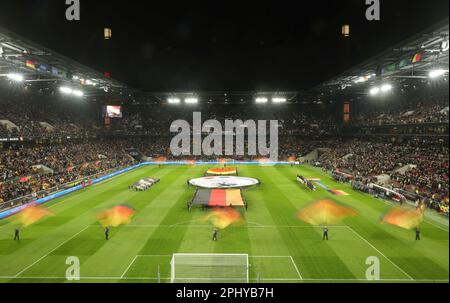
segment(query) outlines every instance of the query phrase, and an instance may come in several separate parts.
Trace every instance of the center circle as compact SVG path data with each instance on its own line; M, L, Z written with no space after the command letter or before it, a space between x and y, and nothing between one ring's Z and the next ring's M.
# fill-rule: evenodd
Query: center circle
M192 179L188 181L190 185L203 188L239 188L253 186L259 184L259 180L253 178L233 176L213 176L209 177L204 177Z

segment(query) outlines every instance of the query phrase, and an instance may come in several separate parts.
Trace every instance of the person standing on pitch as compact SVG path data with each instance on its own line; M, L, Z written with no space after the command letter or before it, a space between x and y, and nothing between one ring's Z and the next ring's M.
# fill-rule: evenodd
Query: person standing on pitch
M106 227L105 230L105 239L108 240L109 240L109 227Z
M19 228L15 228L14 238L15 242L16 240L19 241L20 239L20 230Z
M328 229L329 228L325 227L323 229L323 240L328 240Z
M212 239L213 241L217 241L218 239L218 229L216 228L213 229Z
M417 227L415 231L416 232L416 236L415 240L421 240L420 233L421 235L421 232L419 228Z

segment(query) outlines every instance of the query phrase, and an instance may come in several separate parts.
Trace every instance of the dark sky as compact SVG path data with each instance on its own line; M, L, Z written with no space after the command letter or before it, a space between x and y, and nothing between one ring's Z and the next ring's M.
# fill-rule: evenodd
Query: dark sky
M361 61L449 16L449 0L416 1L412 0L381 0L381 21L368 22L365 18L365 0L277 1L270 2L242 0L238 1L166 1L134 0L123 1L81 0L81 22L69 22L65 20L65 0L0 0L0 26L100 71L110 71L113 77L145 91L256 90L304 90L315 86ZM352 35L350 39L343 39L340 34L341 26L344 22L351 25ZM113 40L103 41L103 29L106 25L113 29Z

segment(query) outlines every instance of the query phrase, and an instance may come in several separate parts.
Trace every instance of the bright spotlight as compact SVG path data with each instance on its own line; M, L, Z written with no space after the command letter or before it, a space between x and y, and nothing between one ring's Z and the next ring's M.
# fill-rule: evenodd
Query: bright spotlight
M18 82L23 82L24 80L24 76L20 74L15 73L11 73L6 76L11 80Z
M269 100L265 97L259 97L255 99L255 102L258 103L267 103L268 101Z
M73 89L72 94L78 97L83 97L84 95L84 93L80 90L74 90Z
M69 87L62 86L59 90L63 93L66 94L72 94L73 92L73 90Z
M367 81L369 79L366 77L360 77L358 78L353 82L357 84L358 83L362 83Z
M392 89L392 85L390 84L385 84L381 86L381 91L383 92L387 92L391 90Z
M288 100L286 98L274 97L276 98L272 98L272 102L275 103L284 103Z
M168 101L169 104L178 104L182 101L178 98L169 98Z
M429 77L432 78L437 78L442 76L448 71L441 69L437 69L435 70L431 70L429 73Z
M194 104L198 103L198 99L196 98L185 98L185 100L184 100L186 104Z
M378 87L375 87L371 88L369 92L370 92L371 95L375 95L379 93L380 92L380 88Z

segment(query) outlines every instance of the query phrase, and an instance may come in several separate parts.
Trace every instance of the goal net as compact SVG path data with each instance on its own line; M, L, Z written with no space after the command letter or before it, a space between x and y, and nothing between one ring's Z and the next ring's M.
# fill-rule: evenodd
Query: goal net
M231 283L249 283L249 275L248 254L189 254L177 253L173 255L171 262L171 282L174 283Z

